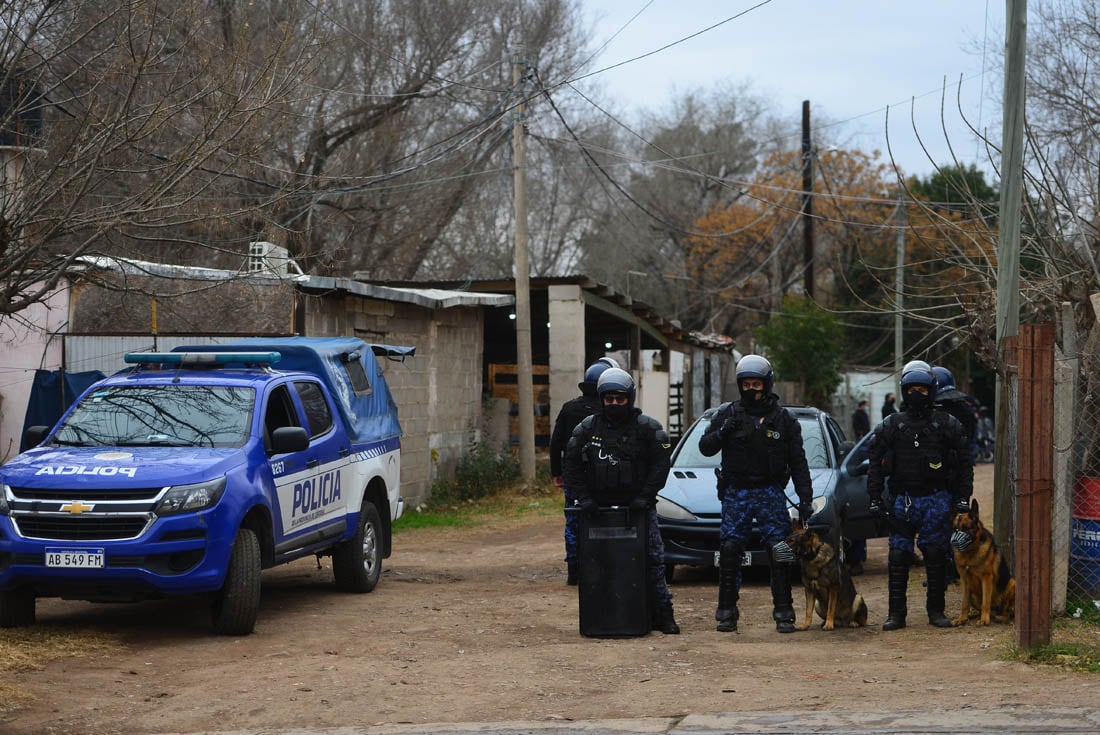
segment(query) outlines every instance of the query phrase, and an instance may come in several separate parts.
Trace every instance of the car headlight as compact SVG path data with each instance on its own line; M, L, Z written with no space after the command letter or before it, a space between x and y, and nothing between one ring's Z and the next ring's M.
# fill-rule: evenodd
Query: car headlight
M217 503L224 491L227 479L223 476L217 479L195 484L175 486L171 487L154 509L155 514L162 516L205 509Z
M0 515L8 515L10 510L7 498L8 496L9 487L6 485L0 485Z
M681 506L659 495L657 495L656 510L658 516L664 518L674 520L693 521L697 520L696 516Z

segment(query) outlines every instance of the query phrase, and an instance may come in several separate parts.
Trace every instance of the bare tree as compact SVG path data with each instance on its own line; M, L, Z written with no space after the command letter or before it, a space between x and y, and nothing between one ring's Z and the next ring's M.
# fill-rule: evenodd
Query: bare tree
M232 170L270 141L263 117L286 98L313 59L287 45L298 32L282 23L277 13L257 8L234 13L234 23L249 25L253 32L247 38L226 33L227 15L209 15L209 4L201 1L112 3L87 0L65 3L16 0L5 4L5 23L0 33L0 84L5 91L0 119L7 163L0 214L0 314L13 314L46 297L83 254L147 254L157 245L182 257L189 248L219 248L218 240L206 240L213 223L241 215L239 206L224 208L226 188L233 188Z

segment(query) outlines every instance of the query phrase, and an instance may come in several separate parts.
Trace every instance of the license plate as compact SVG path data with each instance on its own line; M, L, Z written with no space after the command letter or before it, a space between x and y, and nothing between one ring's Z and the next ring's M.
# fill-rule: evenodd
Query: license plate
M751 566L752 562L752 556L751 552L743 552L742 555L741 566ZM716 567L720 566L720 561L721 551L714 551L714 566Z
M68 549L49 548L45 552L45 566L50 567L75 568L104 568L104 550L100 548Z

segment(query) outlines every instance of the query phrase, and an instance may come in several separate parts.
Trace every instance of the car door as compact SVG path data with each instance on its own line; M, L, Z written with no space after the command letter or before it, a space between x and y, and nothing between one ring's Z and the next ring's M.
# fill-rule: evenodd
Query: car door
M309 446L303 451L273 457L272 467L277 469L275 478L278 512L283 536L293 536L306 531L320 530L319 538L341 534L346 526L346 494L344 472L348 466L349 444L346 434L334 418L333 410L319 382L298 377L292 382L273 391L267 408L268 416L283 416L283 421L305 428L310 438ZM265 422L265 429L271 430L275 420L268 418Z
M867 457L867 444L870 435L862 438L842 460L838 477L838 489L843 493L847 503L847 509L843 535L850 539L862 539L873 538L884 534L880 533L878 519L872 518L869 509L869 497L867 491L867 470L869 465Z

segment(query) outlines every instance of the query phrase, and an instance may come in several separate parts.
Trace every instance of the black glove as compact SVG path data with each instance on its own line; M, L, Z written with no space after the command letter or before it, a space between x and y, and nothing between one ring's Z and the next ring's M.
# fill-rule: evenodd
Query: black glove
M725 437L732 433L736 425L736 423L733 417L727 417L724 421L719 431L720 436Z
M594 514L599 509L599 505L594 498L585 496L579 499L578 504L581 511L587 514Z
M799 502L798 507L798 511L799 517L803 524L807 523L810 518L813 514L813 506L811 501L804 500Z
M954 512L958 514L968 513L970 510L970 498L958 497L955 501L953 508Z
M871 498L869 504L869 512L873 520L885 517L885 508L882 502L881 498Z
M650 502L648 498L642 497L634 497L629 504L629 509L632 511L646 511L650 506Z

